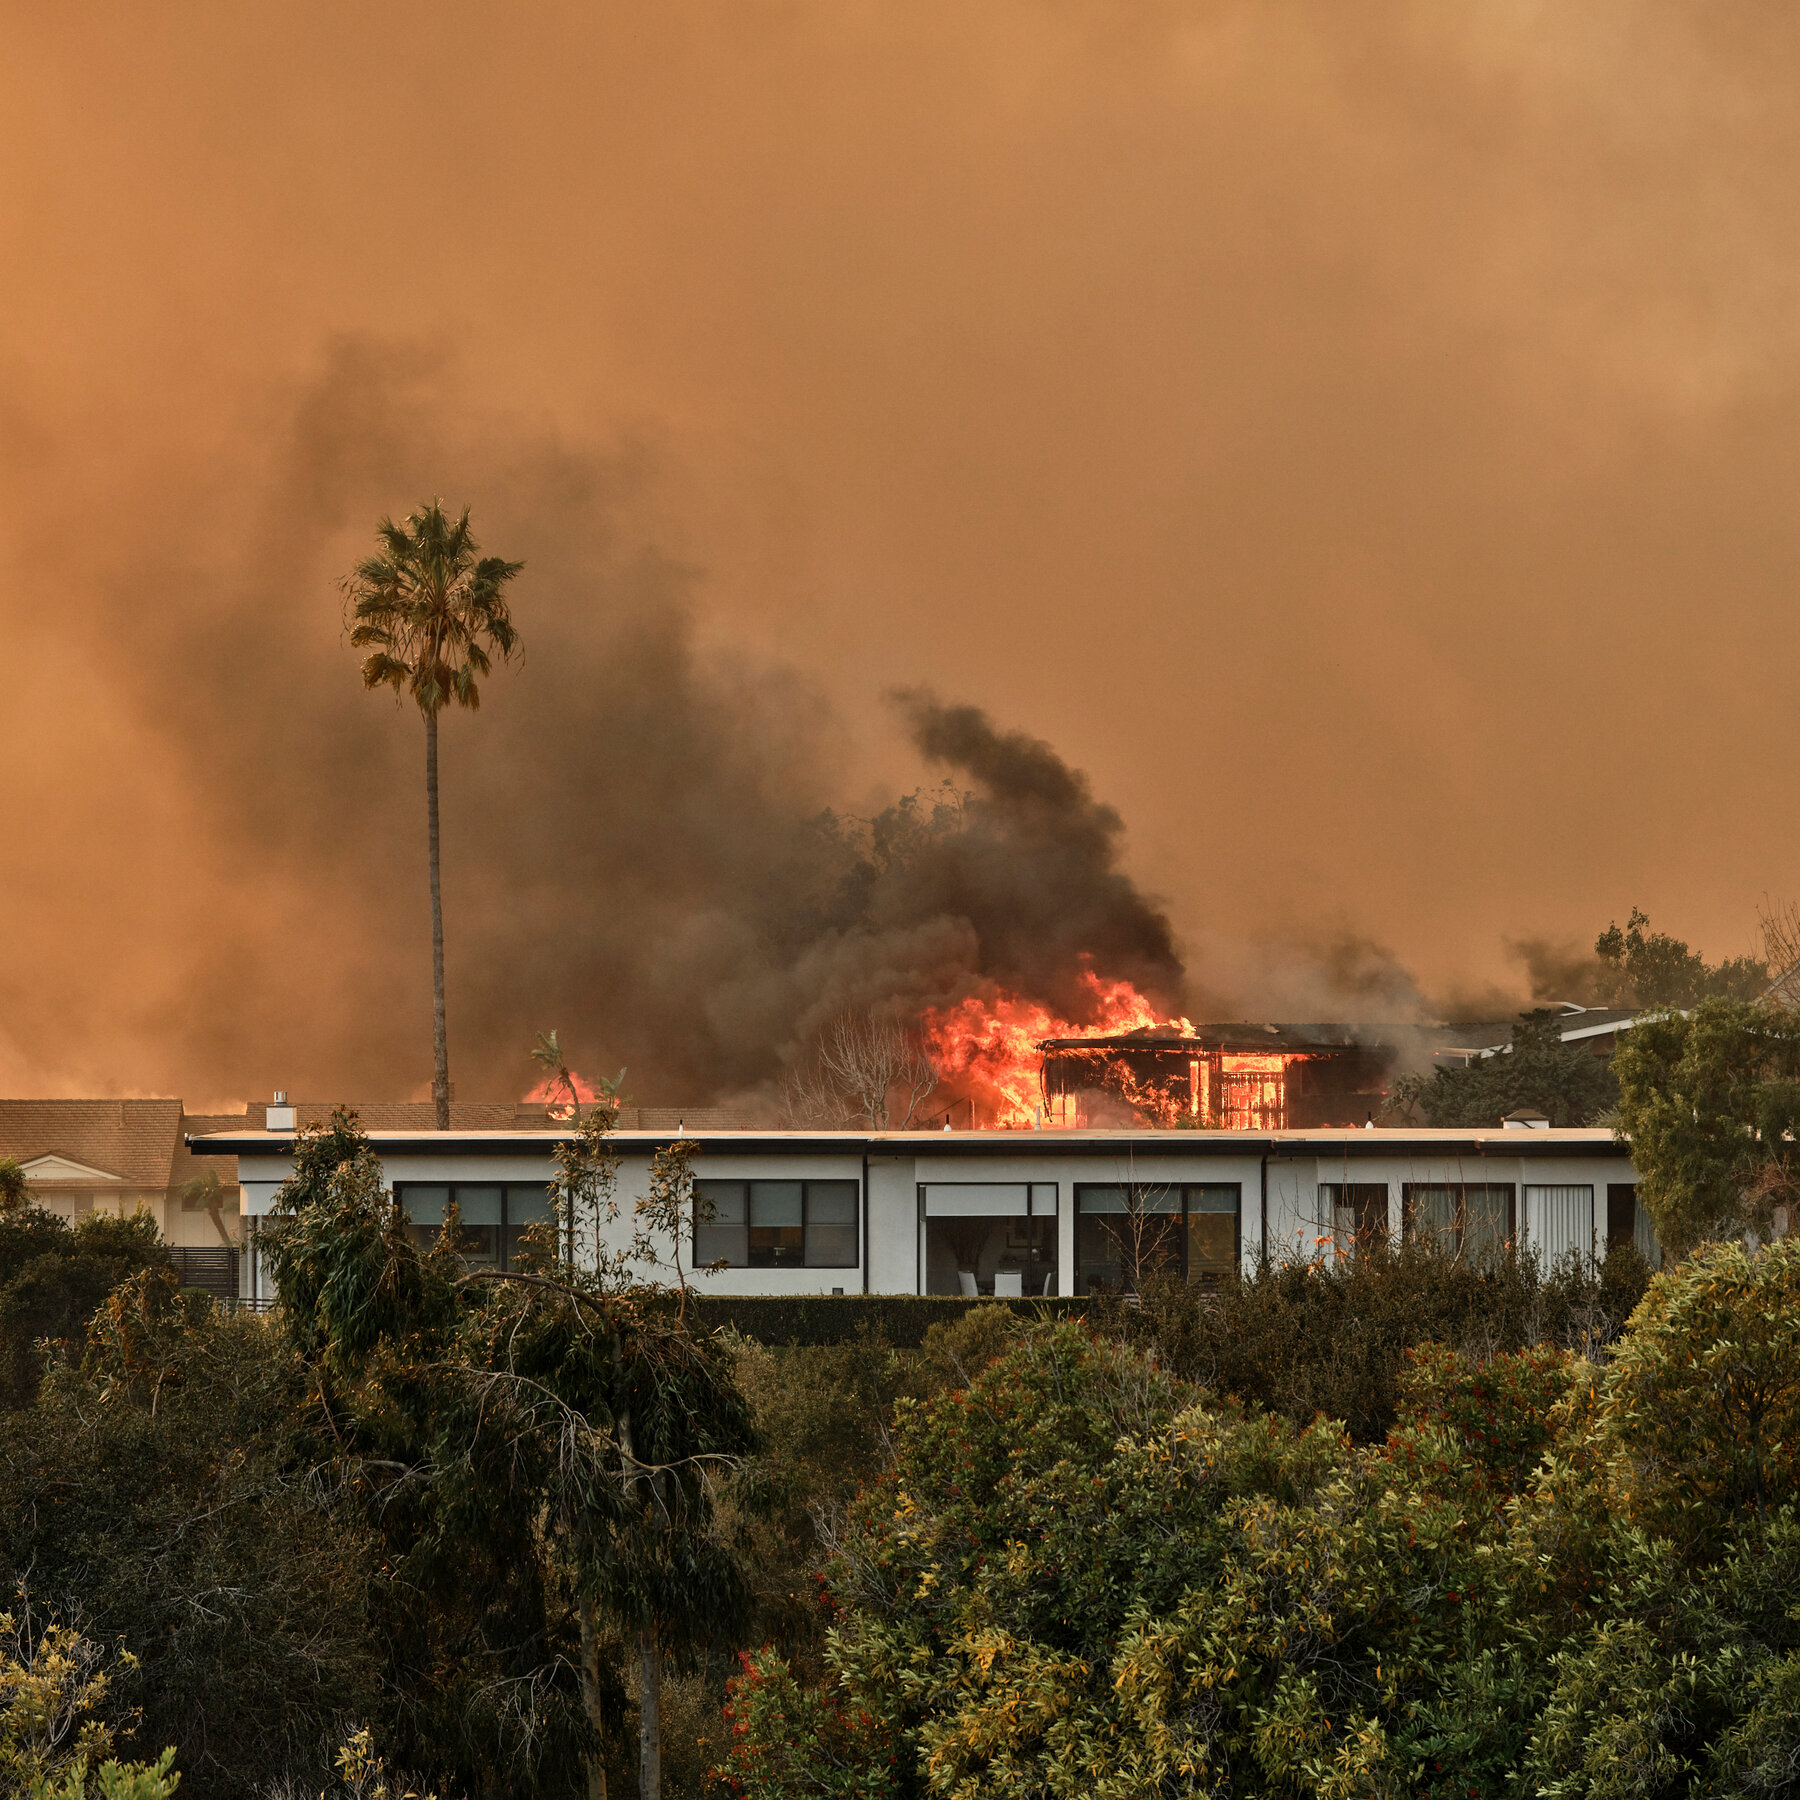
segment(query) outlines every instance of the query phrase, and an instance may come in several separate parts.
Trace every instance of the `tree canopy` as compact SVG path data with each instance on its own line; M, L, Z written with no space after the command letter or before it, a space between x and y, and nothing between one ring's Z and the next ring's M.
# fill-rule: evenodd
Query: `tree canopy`
M1640 1176L1639 1199L1648 1207L1664 1248L1680 1257L1704 1240L1769 1226L1774 1207L1795 1199L1795 1129L1800 1126L1800 1017L1760 1003L1716 998L1703 999L1689 1014L1668 1011L1651 1014L1623 1036L1612 1063L1620 1086L1618 1124Z
M1402 1077L1395 1087L1395 1100L1401 1107L1417 1107L1432 1128L1497 1127L1508 1113L1522 1109L1541 1111L1556 1127L1589 1125L1616 1102L1617 1086L1606 1062L1582 1045L1561 1042L1561 1014L1541 1008L1522 1015L1513 1028L1509 1047L1499 1053L1475 1058L1465 1067L1439 1067L1428 1077Z

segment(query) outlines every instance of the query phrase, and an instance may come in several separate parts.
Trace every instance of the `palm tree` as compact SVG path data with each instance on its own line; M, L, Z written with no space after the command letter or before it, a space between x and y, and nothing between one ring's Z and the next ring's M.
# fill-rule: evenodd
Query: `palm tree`
M361 667L365 687L389 686L412 693L425 720L429 869L433 948L433 1092L437 1129L448 1130L450 1119L439 842L438 713L450 701L474 711L481 703L477 679L491 673L490 647L509 660L518 642L503 590L524 564L480 555L470 529L468 508L452 523L438 499L413 511L403 526L383 517L377 529L379 552L360 563L343 585L350 606L351 644L371 650Z

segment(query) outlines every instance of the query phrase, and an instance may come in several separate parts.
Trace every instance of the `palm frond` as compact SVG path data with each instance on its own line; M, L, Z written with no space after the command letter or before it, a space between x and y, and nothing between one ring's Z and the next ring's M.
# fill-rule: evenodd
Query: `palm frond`
M384 516L377 528L378 553L361 560L345 583L352 646L375 651L362 665L366 685L406 686L422 710L432 715L451 702L473 710L480 705L479 679L492 673L492 652L509 661L520 641L507 606L504 588L523 568L523 562L480 556L466 505L453 519L445 511L441 498L417 506L402 524Z

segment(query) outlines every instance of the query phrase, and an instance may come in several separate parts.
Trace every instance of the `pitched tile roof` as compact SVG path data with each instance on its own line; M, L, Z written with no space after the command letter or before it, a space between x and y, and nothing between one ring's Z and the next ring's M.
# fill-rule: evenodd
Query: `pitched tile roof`
M177 1098L150 1099L0 1099L0 1157L12 1157L23 1163L45 1155L56 1155L114 1177L124 1186L164 1188L169 1185L172 1166L182 1141L182 1104Z

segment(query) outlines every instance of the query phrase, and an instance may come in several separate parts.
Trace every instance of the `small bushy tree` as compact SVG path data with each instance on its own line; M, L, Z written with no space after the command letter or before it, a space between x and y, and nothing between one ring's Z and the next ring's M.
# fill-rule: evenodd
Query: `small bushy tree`
M1706 1240L1750 1230L1767 1231L1774 1206L1800 1197L1795 1129L1800 1125L1800 1017L1759 1003L1712 998L1701 1001L1689 1014L1665 1011L1643 1019L1623 1037L1612 1062L1620 1085L1618 1130L1640 1175L1638 1198L1647 1206L1664 1249L1679 1258Z
M71 1224L45 1209L27 1203L0 1207L0 1410L28 1405L37 1389L47 1345L78 1356L88 1323L110 1289L143 1270L170 1268L171 1260L150 1213L141 1210L128 1218L96 1211Z

